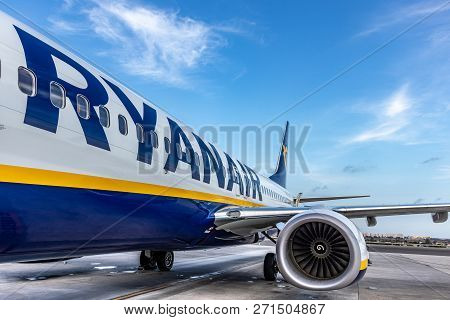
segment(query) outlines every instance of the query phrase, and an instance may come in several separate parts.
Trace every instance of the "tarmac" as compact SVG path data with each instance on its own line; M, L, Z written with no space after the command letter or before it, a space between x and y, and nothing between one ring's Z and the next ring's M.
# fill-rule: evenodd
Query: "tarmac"
M368 244L369 251L376 252L394 253L407 254L429 255L444 256L450 256L450 249L441 247L428 247L406 246L386 245L372 244Z
M166 299L284 299L288 300L301 299L354 299L450 299L450 249L440 249L439 255L427 249L401 252L401 248L391 254L387 248L371 245L371 263L365 277L358 283L341 290L325 292L316 292L299 289L285 282L281 275L274 283L263 280L263 260L265 253L274 251L274 247L262 244L183 252L176 252L174 268L170 272L144 271L138 269L138 252L92 256L56 263L24 264L0 264L0 299Z

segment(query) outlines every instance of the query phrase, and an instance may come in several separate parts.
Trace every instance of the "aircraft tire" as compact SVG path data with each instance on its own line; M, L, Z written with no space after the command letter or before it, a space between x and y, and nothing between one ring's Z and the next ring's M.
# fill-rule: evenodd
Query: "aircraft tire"
M270 281L275 281L278 273L277 265L276 261L276 257L274 253L269 253L265 255L264 264L264 276L265 280Z
M157 264L159 270L165 272L165 271L169 271L172 269L174 261L174 255L173 251L161 251L155 253L155 257Z

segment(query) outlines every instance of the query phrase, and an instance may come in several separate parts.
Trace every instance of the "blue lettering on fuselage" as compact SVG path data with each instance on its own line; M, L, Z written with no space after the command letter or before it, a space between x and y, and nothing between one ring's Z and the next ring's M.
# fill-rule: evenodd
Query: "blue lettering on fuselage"
M250 177L252 188L252 192L251 197L255 199L257 199L257 198L261 201L262 201L262 197L260 180L259 177L254 170L250 168L246 165L244 165Z
M108 92L99 80L83 66L66 55L25 31L15 26L24 49L27 66L37 75L37 95L28 97L24 123L53 133L57 132L60 110L52 105L50 99L50 83L55 80L65 88L67 96L76 112L78 93L89 98L91 111L89 119L78 118L86 140L89 145L110 151L110 147L103 127L100 122L97 114L92 107L96 105L107 105L109 100ZM202 154L202 161L204 168L203 182L209 184L211 180L211 174L213 169L217 177L218 187L232 191L235 183L239 186L239 193L262 201L261 189L259 177L252 169L238 161L241 172L235 162L228 154L224 153L227 160L228 180L225 187L226 172L220 154L212 144L207 145L199 136L193 134ZM178 165L180 161L190 165L192 179L200 181L200 168L191 142L184 131L174 120L167 118L170 130L169 150L167 160L164 167L167 172L176 172ZM116 85L102 77L105 82L117 96L128 112L135 124L140 123L143 127L145 136L155 130L157 122L157 113L155 109L143 102L142 117L128 96ZM84 78L87 84L87 88L80 88L58 77L54 57L78 71ZM149 143L139 143L137 160L148 164L152 164L153 145ZM180 150L182 141L186 151Z
M117 96L125 107L130 115L134 123L137 124L137 123L141 124L144 130L144 134L145 140L143 143L139 143L138 150L137 160L148 164L152 164L153 146L149 141L149 135L150 131L154 131L156 126L157 118L157 114L156 110L152 108L148 105L144 103L143 106L143 118L130 100L120 88L111 82L102 77L103 80L107 83Z
M178 124L172 119L168 118L171 133L170 144L169 150L170 150L167 160L165 164L165 170L172 172L176 172L179 162L180 161L189 164L191 167L191 172L192 178L196 180L200 180L199 167L196 163L194 157L194 151L190 142L188 138L184 132ZM181 139L186 147L186 152L184 151L179 152L178 148L181 148ZM190 156L187 156L187 152L189 152Z
M215 156L208 147L206 143L197 135L193 134L196 139L201 151L202 156L203 160L204 172L203 182L209 184L211 177L211 173L214 169L217 179L219 188L225 188L225 174L223 168L222 161L218 153L214 148ZM214 147L211 145L212 149Z
M19 28L15 27L23 46L28 67L35 73L39 81L37 81L37 95L33 97L28 97L27 106L24 123L56 134L60 110L52 105L50 101L49 90L51 81L56 81L63 85L66 91L66 94L75 109L77 104L76 97L78 93L88 97L91 103L91 111L94 105L105 105L108 101L108 94L98 79L82 66L72 59L39 39ZM96 112L90 111L90 118L86 120L78 118L88 144L106 150L110 150L106 135L103 128L100 123ZM87 83L87 88L83 89L75 86L63 80L58 78L55 64L53 60L52 55L75 69L84 77Z
M242 170L244 176L245 186L245 194L248 198L250 195L250 180L248 176L247 172L243 164L238 160L237 160Z
M237 166L230 156L226 153L224 153L226 157L228 164L229 180L228 178L227 190L231 191L233 188L234 184L237 184L239 187L239 191L241 195L244 195L244 189L241 175Z

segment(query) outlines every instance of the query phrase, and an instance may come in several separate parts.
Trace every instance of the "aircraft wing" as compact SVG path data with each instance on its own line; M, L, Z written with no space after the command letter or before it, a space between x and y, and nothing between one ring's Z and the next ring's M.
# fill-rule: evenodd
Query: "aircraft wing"
M332 208L332 210L341 214L342 214L348 218L358 218L369 217L388 216L431 213L431 214L444 213L448 213L450 210L450 204L414 204L412 205L404 205L382 206L360 206L338 207Z
M247 235L252 234L276 227L277 224L286 222L295 215L314 209L313 207L306 207L264 207L260 208L248 207L237 207L225 208L215 213L215 219L216 229L229 231L239 235ZM450 204L415 204L413 205L369 206L345 206L330 208L327 209L343 215L350 219L366 217L368 224L372 226L376 224L375 217L416 214L423 214L430 213L434 223L441 223L447 221L450 208Z
M323 197L300 197L298 200L299 203L314 202L327 201L336 200L353 199L360 198L364 198L371 197L368 195L359 195L355 196L343 196Z

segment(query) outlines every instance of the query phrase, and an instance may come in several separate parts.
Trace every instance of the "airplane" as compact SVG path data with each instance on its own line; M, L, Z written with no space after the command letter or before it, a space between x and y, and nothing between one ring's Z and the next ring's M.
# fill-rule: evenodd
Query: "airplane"
M344 196L317 198L294 196L286 189L288 138L288 122L284 132L276 170L270 177L264 177L248 166L202 138L180 121L74 53L33 26L4 12L0 13L0 262L42 262L65 260L87 255L133 251L140 252L140 265L145 270L170 271L174 262L174 251L198 249L256 243L267 237L276 244L276 252L265 255L263 272L266 280L273 281L280 272L286 281L299 288L315 290L331 290L343 288L361 279L368 267L369 254L362 234L350 219L365 217L371 227L379 216L430 213L435 224L447 221L450 204L445 204L315 208L306 204L312 202L355 198L359 196ZM275 239L270 229L279 233Z

